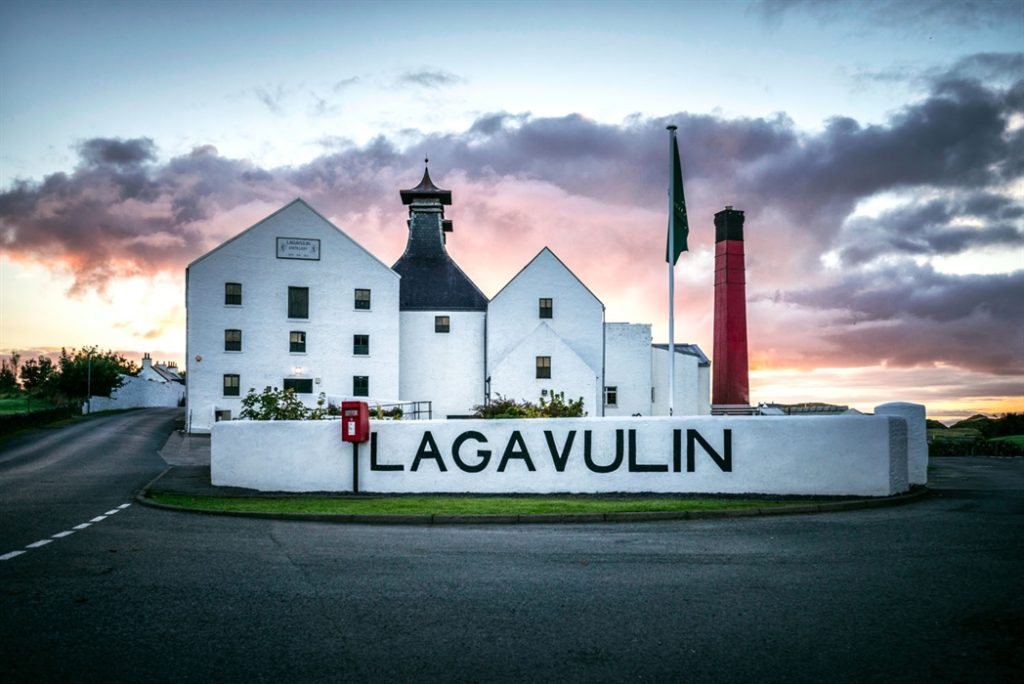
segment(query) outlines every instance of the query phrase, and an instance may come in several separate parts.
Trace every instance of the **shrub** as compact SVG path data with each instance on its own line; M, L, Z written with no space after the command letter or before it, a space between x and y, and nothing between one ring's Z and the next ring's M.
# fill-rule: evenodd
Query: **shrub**
M541 397L539 406L527 401L517 401L503 396L499 394L486 405L479 405L474 407L474 417L489 419L505 419L509 418L518 419L560 417L581 417L585 414L583 410L583 397L573 401L565 402L564 392L551 392L550 400Z
M293 389L289 388L282 390L276 388L266 387L261 393L257 393L254 388L250 388L247 394L242 400L242 410L239 417L244 420L319 420L326 419L330 414L330 408L326 404L326 396L322 392L318 397L316 408L309 408L299 399Z

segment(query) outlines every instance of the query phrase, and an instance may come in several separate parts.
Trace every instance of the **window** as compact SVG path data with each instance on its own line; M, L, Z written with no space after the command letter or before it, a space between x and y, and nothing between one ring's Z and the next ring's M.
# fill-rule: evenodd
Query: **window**
M354 304L355 309L360 310L371 310L371 290L367 289L355 289Z
M353 376L353 396L360 396L364 397L369 396L369 380L368 376Z
M547 356L536 356L536 378L541 379L551 379L551 357Z
M306 287L288 287L288 318L293 319L305 319L309 318L309 289Z
M240 396L240 376L237 374L225 374L223 377L223 396Z
M225 283L225 305L231 305L240 306L242 303L242 285L239 283Z
M604 389L604 398L606 406L614 407L617 406L617 386L606 386Z
M553 318L553 299L549 298L539 298L539 318L545 319L549 319Z
M228 329L224 331L224 351L242 351L242 334L241 330L233 329Z
M357 334L353 336L353 355L369 355L369 335L363 335Z
M313 390L313 379L297 379L287 378L283 380L283 388L286 390L291 389L297 394L312 394Z
M450 332L450 316L435 316L435 333L446 333Z
M289 351L292 353L306 353L306 333L303 331L291 331L289 334Z

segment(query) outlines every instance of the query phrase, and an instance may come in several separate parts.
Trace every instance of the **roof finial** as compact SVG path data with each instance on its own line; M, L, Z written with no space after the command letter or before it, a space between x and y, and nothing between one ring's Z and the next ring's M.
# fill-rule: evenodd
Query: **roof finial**
M424 161L425 165L429 164L429 159L426 155Z

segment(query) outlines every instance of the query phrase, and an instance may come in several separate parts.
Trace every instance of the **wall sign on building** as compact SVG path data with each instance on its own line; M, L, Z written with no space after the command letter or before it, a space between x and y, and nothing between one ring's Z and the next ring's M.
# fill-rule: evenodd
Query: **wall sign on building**
M320 260L320 240L316 239L277 237L277 244L276 257L283 259L316 260Z

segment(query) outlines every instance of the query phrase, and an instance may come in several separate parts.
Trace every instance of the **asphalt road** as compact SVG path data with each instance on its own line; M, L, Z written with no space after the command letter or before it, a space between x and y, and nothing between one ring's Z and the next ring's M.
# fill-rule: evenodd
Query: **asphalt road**
M943 459L933 462L932 498L902 507L812 515L633 524L556 526L404 527L339 525L210 517L121 505L164 466L156 453L171 428L172 411L145 411L99 420L0 446L0 554L27 552L0 562L0 680L7 682L284 682L398 681L733 682L1006 682L1024 679L1024 459ZM120 511L41 547L24 548L112 510Z

